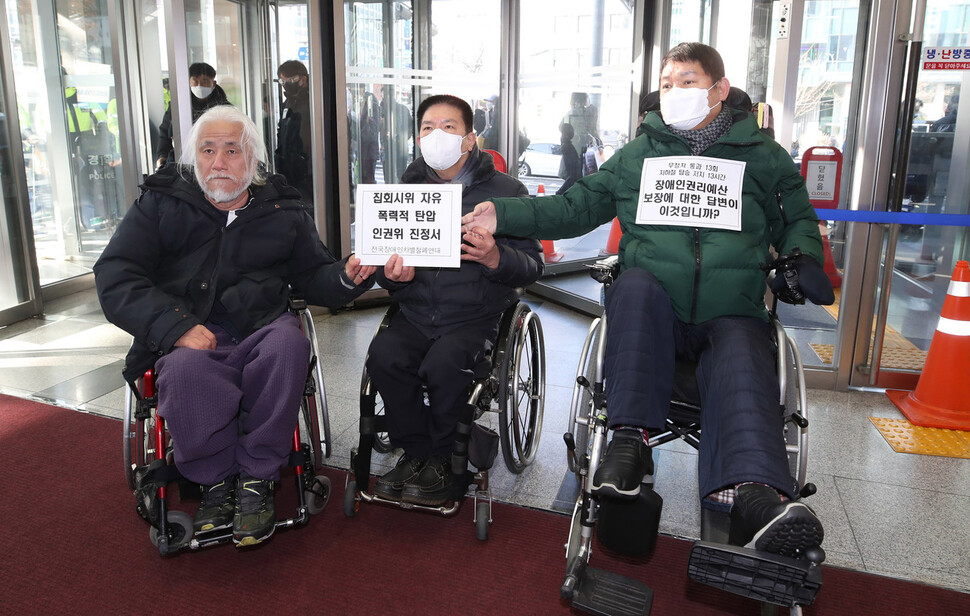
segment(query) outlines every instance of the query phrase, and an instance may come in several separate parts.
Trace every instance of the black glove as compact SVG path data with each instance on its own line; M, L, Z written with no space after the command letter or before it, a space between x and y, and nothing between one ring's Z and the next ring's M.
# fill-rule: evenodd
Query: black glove
M834 301L834 292L830 281L822 266L811 257L803 254L796 248L790 255L779 259L775 277L771 283L771 289L779 301L792 304L803 304L806 299L817 305L832 305Z

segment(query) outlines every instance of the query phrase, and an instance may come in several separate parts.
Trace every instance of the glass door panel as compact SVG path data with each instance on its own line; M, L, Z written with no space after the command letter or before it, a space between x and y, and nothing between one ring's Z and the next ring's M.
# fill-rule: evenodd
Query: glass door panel
M245 73L242 9L239 2L231 0L186 0L185 5L188 48L188 63L205 62L216 68L216 84L223 89L230 103L248 113L246 90L247 81Z
M410 1L346 1L344 14L347 67L346 80L350 142L348 166L351 182L351 221L353 217L354 188L361 183L397 183L408 165L418 156L414 127L414 113L421 100L432 94L451 94L464 99L476 110L476 126L480 139L500 132L499 72L501 0L488 0L472 3L456 0L432 0L428 4L413 5ZM428 14L418 13L419 7L427 7Z
M14 73L18 96L18 110L23 119L25 160L38 266L42 284L49 284L89 272L125 210L122 165L120 153L110 33L106 0L83 2L68 0L22 0L6 4L12 39Z
M783 143L800 167L804 164L803 156L810 147L825 148L814 151L825 155L842 156L841 185L838 208L847 208L854 161L850 127L856 121L859 102L858 80L853 78L861 68L863 45L858 35L861 26L864 32L865 6L858 0L805 0L800 49L796 67L788 66L787 70L797 70L796 90L791 143ZM805 365L816 369L837 370L839 354L838 334L842 273L844 268L846 223L825 221L824 209L818 210L826 262L825 266L836 292L836 303L831 307L779 305L778 312L790 335L798 342ZM801 169L811 182L818 179L810 174L817 166Z
M915 386L915 371L921 371L934 334L956 260L970 259L970 234L968 228L930 224L904 224L900 226L892 262L883 266L893 267L885 330L882 340L876 383L902 384L901 378L908 373ZM969 214L970 193L970 109L960 106L960 98L970 91L970 73L965 70L927 69L921 65L917 83L902 211L916 214ZM923 52L936 48L970 49L970 3L928 0L923 31Z
M519 179L535 194L541 190L546 194L554 194L562 188L565 173L561 165L562 126L569 125L572 129L571 142L580 156L583 175L591 173L629 140L631 119L635 112L631 107L634 83L639 81L634 62L634 3L617 0L572 0L552 4L539 0L523 0L520 4L518 39L519 59L517 125L519 130L517 151ZM606 247L610 227L609 223L583 237L557 241L556 247L562 262L578 261L598 257Z
M4 62L0 70L0 327L40 312L39 294L28 261L29 243L25 237L27 209L24 203L26 182L16 167L20 164L19 150L21 146L16 143L16 122L10 119L20 117L20 121L29 120L24 113L11 115L7 97L9 80L7 57L6 34L0 34L4 44L0 49L0 61Z
M155 170L155 162L160 156L159 129L171 103L171 95L169 90L167 37L163 0L138 0L135 11L138 48L137 63L141 89L141 116L145 121L139 135L140 171L145 177ZM134 65L135 59L130 57L130 62Z

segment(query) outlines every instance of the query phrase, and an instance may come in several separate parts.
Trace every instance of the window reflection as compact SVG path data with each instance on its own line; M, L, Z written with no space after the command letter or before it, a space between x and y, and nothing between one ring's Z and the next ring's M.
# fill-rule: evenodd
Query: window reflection
M117 110L106 0L83 2L56 0L53 4L56 24L41 24L40 17L51 5L38 6L38 0L21 0L6 3L11 35L13 61L30 204L41 284L48 284L88 272L124 211Z
M517 152L519 177L533 193L553 194L559 190L577 163L567 148L569 165L563 160L564 126L569 124L572 135L567 139L578 156L581 176L592 173L618 149L630 140L629 129L631 114L630 103L633 78L633 58L632 3L610 0L595 3L575 0L551 5L540 0L523 0L520 5L518 119L520 134ZM606 247L609 224L584 237L556 242L567 260L595 257Z
M892 284L880 368L921 370L935 331L937 315L941 312L956 260L969 258L970 234L967 228L928 224L901 225L895 251ZM970 201L965 179L970 171L968 160L966 109L960 110L966 71L921 69L917 83L905 191L902 203L902 211L920 214L967 214ZM926 7L922 49L945 47L970 47L970 3L929 0Z

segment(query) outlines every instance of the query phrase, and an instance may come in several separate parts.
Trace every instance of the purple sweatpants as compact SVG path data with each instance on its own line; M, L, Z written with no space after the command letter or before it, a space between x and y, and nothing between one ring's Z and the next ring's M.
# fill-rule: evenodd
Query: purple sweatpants
M210 486L239 471L261 479L276 480L292 448L292 435L298 418L300 401L306 381L310 344L301 331L298 319L292 313L286 313L236 344L228 333L218 326L206 324L217 338L217 348L211 351L177 348L157 361L159 401L158 413L165 419L174 444L175 462L181 474L191 481Z

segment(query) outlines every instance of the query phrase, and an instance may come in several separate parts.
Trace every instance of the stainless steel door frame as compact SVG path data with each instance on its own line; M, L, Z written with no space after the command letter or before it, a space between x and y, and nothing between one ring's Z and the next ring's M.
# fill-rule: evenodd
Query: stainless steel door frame
M855 167L849 207L855 210L886 211L890 206L890 190L892 181L896 132L904 86L907 58L906 49L911 30L913 0L900 0L895 3L874 2L871 10L869 32L866 45L866 58L880 58L879 62L868 61L863 78L861 111L858 124L857 146L859 153ZM846 246L847 250L842 302L840 313L845 315L839 334L839 367L836 389L845 390L849 387L867 387L871 385L869 364L872 330L877 317L877 294L888 294L889 288L882 288L882 267L892 267L891 261L883 264L883 246L888 227L884 225L857 223L849 223ZM880 338L884 332L875 332Z

